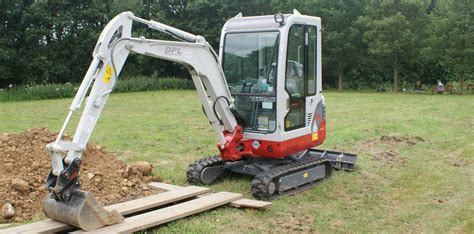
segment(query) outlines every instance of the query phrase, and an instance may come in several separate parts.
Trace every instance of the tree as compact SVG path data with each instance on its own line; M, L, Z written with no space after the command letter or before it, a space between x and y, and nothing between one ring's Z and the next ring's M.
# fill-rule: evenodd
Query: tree
M464 83L466 76L472 77L474 73L474 2L470 0L459 0L457 1L450 1L442 2L439 8L434 11L434 19L433 21L435 36L434 50L436 54L435 56L440 60L442 65L447 68L451 77L458 77L460 88L460 93L464 95Z
M414 23L410 22L409 18L423 17L425 13L421 13L421 7L415 3L405 2L403 3L399 0L392 2L385 2L373 1L367 8L367 16L359 17L358 24L363 26L365 30L363 37L364 42L368 43L368 53L380 59L383 63L382 65L389 65L393 71L393 92L399 92L400 72L403 64L413 62L414 58L419 55L420 48L418 44L420 40L415 30L421 30L421 28L416 28ZM412 12L413 8L416 12Z
M358 61L364 53L365 46L362 42L362 34L358 28L354 24L358 17L362 15L364 8L364 0L323 0L320 5L321 11L321 16L323 19L324 34L323 54L329 61L335 65L330 67L337 67L338 75L338 91L342 91L344 87L344 75L347 68L353 68L352 64L358 63Z
M91 60L91 54L99 34L110 19L122 11L131 11L139 17L156 20L195 34L204 36L214 49L218 50L221 30L225 22L240 12L245 16L272 14L277 12L290 13L296 8L303 14L322 17L323 53L323 74L325 85L337 86L341 91L347 78L346 87L354 89L373 87L393 79L394 90L397 91L402 75L405 82L419 79L430 82L446 77L460 80L462 93L464 80L474 76L473 20L474 0L451 1L447 0L328 0L306 1L302 0L280 1L250 0L231 1L185 0L143 0L137 1L91 0L69 1L33 0L0 0L0 84L0 88L13 84L53 83L76 82L80 81ZM123 77L130 75L190 77L184 67L171 62L138 55L131 55L123 70ZM133 36L151 38L176 40L169 36L140 24L134 24Z
M0 88L12 84L21 83L24 78L29 76L28 75L25 68L28 64L28 62L21 59L27 51L25 47L26 41L24 33L27 27L23 19L23 16L26 10L32 3L32 1L10 1L6 0L4 1L0 1L0 35L1 33L0 42Z

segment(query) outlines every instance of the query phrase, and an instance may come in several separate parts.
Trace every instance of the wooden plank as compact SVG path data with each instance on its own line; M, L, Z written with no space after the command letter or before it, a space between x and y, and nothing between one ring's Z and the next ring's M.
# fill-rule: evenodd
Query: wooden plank
M270 202L260 201L258 200L248 199L243 198L229 203L230 206L238 208L246 208L265 209L271 207L272 203Z
M181 189L174 190L137 199L122 203L111 205L104 208L107 210L117 210L120 214L125 215L152 208L178 201L188 198L192 197L209 192L210 189L208 188L193 186L186 187L182 187Z
M229 207L230 206L238 208L246 208L265 209L271 207L272 203L270 202L261 201L249 199L240 199L229 203ZM148 184L148 185L153 188L164 190L168 191L178 189L183 187L181 186L180 186L169 184L156 182L152 182Z
M0 234L15 233L50 233L63 231L74 228L74 227L64 223L49 219L46 220L32 223L23 225L16 226L11 228L0 230Z
M184 186L180 186L171 184L156 182L151 182L147 184L152 188L164 190L166 191L175 190L183 187Z
M7 224L0 224L0 229L4 229L8 227L14 225L10 223L5 223Z
M181 218L195 214L223 205L241 198L242 194L226 192L219 192L189 201L181 203L161 209L134 216L127 218L121 223L104 227L87 233L129 233L142 230L169 222ZM85 233L80 231L76 233Z
M139 211L144 210L182 200L196 196L208 192L209 188L193 186L183 187L179 189L169 191L141 198L129 201L108 206L104 209L111 210L117 210L121 214L125 215ZM64 223L49 219L47 220L41 221L24 225L18 226L12 228L0 230L0 233L48 233L57 232L74 229L74 227Z

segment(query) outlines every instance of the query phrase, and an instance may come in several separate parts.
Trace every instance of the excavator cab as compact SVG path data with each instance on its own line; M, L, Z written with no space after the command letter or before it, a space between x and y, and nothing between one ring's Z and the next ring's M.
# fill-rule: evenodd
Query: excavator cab
M325 138L325 131L324 98L321 93L321 37L320 33L321 21L319 17L304 16L294 9L293 14L280 14L264 16L244 17L240 14L226 22L222 31L219 57L231 95L234 100L234 109L242 119L239 125L243 126L244 138L255 140L252 151L255 155L274 158L283 158L306 149L322 144Z
M273 15L244 17L240 14L225 23L221 34L219 58L230 94L233 112L243 133L242 138L234 147L238 148L238 157L233 157L222 149L220 156L201 159L190 164L187 170L188 182L195 184L208 184L216 182L218 178L228 174L240 174L253 176L251 188L252 194L259 199L272 199L310 188L332 175L332 169L353 171L357 155L338 152L312 149L324 142L326 135L326 119L324 98L322 94L321 51L321 18L303 15L294 9L293 14L277 14Z

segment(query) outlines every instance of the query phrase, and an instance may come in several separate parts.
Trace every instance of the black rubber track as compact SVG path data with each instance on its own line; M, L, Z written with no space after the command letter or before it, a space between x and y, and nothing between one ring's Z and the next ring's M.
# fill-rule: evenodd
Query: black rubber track
M318 184L323 180L329 178L332 173L332 168L331 164L328 160L319 158L310 158L303 160L276 167L257 175L252 181L251 190L254 197L260 200L266 200L275 199L279 197L291 194L305 190L310 188ZM286 191L281 194L277 192L273 193L273 194L269 191L269 187L272 182L275 184L275 188L278 188L278 178L290 174L297 172L323 164L326 166L326 174L324 178L292 189Z
M219 156L211 156L213 157L203 158L195 161L189 165L186 171L187 181L192 184L196 185L203 184L201 180L201 174L204 168L211 166L213 166L221 163L223 159Z

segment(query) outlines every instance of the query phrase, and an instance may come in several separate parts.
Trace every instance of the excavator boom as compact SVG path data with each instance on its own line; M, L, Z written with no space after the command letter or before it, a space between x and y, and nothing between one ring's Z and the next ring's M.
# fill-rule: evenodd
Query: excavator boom
M190 72L205 113L216 133L220 151L229 151L229 142L242 138L240 134L233 138L225 135L235 136L237 132L242 134L234 116L230 109L233 103L221 68L218 62L218 56L203 37L194 35L158 22L145 20L135 16L130 12L124 12L115 17L105 28L101 34L94 50L92 62L74 98L65 121L55 142L46 145L52 157L52 169L47 179L48 193L44 203L44 211L48 217L77 226L85 230L90 230L119 222L124 219L116 212L107 211L101 207L92 194L81 190L79 174L82 155L109 96L114 88L122 68L130 52L141 54L177 62L183 64ZM133 21L145 24L151 28L169 34L182 41L151 40L143 38L133 38L131 34ZM63 139L64 134L74 112L79 110L87 92L91 89L72 141L68 142ZM66 152L66 157L61 157Z

